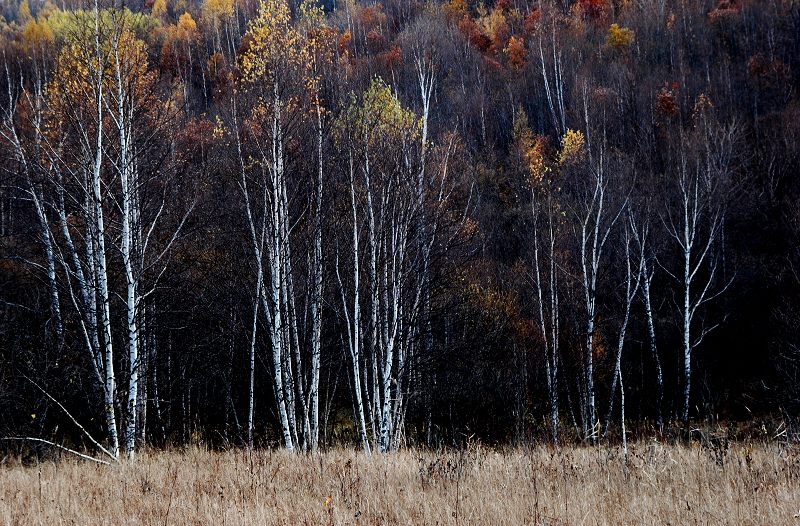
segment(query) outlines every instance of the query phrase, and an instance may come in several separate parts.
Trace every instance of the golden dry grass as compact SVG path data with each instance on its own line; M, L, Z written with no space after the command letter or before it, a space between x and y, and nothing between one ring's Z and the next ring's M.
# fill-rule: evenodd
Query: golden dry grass
M142 455L135 464L107 467L69 459L30 466L16 464L0 467L0 522L13 525L100 524L157 524L250 525L350 524L577 525L669 524L800 525L800 448L783 445L733 445L719 450L640 443L633 445L627 467L618 448L584 448L555 451L545 447L500 452L477 447L440 454L410 450L384 456L364 454L342 449L311 456L292 455L279 451L245 451L211 452L196 448L183 452L156 452Z

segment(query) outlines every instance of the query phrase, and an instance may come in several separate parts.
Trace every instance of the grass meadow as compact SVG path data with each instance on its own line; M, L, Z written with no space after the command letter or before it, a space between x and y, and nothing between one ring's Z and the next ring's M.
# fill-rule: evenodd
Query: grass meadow
M800 446L774 443L770 444L665 445L654 441L631 444L627 461L619 447L587 447L556 449L547 446L498 450L477 446L442 452L409 449L386 455L369 455L354 450L338 449L303 456L275 450L242 450L212 451L197 447L176 451L143 453L135 463L105 466L67 457L30 463L7 457L0 468L0 523L11 525L310 525L377 525L388 524L455 525L617 525L640 524L667 525L800 525Z

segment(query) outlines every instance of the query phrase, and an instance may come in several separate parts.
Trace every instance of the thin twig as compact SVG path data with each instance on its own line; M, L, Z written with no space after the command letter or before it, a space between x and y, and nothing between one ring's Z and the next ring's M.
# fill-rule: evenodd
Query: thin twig
M83 459L106 465L111 465L110 462L87 455L45 439L34 437L0 437L0 440L9 441L28 441L44 443L55 447L78 456Z
M119 459L111 453L96 440L91 435L71 414L63 405L46 391L37 383L26 375L22 374L22 376L30 382L51 400L58 405L71 420L97 448L111 458L114 462L119 462ZM88 457L94 460L93 457Z

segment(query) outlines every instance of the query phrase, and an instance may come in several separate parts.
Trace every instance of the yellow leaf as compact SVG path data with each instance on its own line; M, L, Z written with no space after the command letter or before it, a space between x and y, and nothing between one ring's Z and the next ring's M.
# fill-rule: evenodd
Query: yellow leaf
M606 43L610 48L619 49L625 48L631 45L635 38L635 34L633 30L620 26L615 23L611 25L608 33Z
M585 139L582 132L568 129L562 138L561 143L561 150L559 156L559 164L562 165L578 161L582 156L584 148Z

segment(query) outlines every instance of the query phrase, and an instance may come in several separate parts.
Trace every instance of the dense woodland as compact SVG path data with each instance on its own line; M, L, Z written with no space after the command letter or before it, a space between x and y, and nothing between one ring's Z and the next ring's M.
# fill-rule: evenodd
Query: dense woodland
M447 446L473 439L494 443L595 442L713 422L781 421L778 432L794 436L800 407L800 98L800 3L794 0L522 0L364 3L304 0L151 0L134 2L5 0L0 17L0 429L4 448L19 448L18 439L38 439L108 457L132 457L138 448L188 444L277 446L302 451L343 443L382 453L407 445Z

